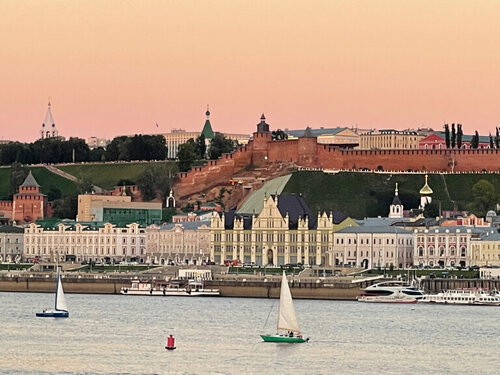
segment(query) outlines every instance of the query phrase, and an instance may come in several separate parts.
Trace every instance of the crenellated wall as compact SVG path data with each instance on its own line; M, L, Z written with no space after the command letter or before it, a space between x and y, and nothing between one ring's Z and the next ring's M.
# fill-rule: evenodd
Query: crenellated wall
M246 166L250 165L262 167L274 162L291 162L303 167L320 168L326 169L412 171L455 172L466 172L477 171L500 172L500 149L454 150L433 150L429 149L401 150L348 150L317 143L317 137L307 137L291 140L272 141L270 133L256 133L246 146L241 146L231 154L225 154L219 159L215 161L208 161L203 167L196 167L186 173L180 173L174 188L174 192L177 197L182 197L199 192L225 182Z

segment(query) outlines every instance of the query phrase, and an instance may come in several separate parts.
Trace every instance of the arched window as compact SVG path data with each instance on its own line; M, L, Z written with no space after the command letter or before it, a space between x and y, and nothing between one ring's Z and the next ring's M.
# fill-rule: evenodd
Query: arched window
M465 257L466 255L466 247L462 246L461 249L461 257Z
M424 250L422 246L421 246L419 247L418 248L418 256L423 256L423 250Z
M450 248L450 256L455 256L455 248L456 247L452 246Z
M435 247L431 246L427 249L429 250L429 255L432 256L434 255L434 248Z

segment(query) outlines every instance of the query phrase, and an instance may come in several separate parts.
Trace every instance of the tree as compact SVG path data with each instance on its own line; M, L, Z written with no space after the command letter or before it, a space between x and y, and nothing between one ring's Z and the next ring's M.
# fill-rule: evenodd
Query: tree
M272 140L283 140L288 139L288 135L283 131L280 129L276 129L278 130L272 131Z
M196 152L195 152L193 144L188 142L180 145L179 144L177 156L178 160L177 162L178 168L180 172L186 172L190 169L197 158Z
M473 213L480 217L485 217L486 213L490 210L494 208L498 201L498 198L495 192L494 185L487 180L481 179L477 183L473 185L472 189L473 201L469 205L469 207Z
M495 145L497 149L500 148L500 134L499 127L496 127L495 144Z
M69 195L61 199L55 200L53 203L53 216L62 219L75 219L77 214L77 208L78 202L77 195Z
M223 154L232 152L235 148L235 142L230 139L228 139L222 134L217 132L214 136L210 143L208 154L209 158L213 160L219 158Z
M444 125L445 135L446 148L450 148L450 133L449 126L450 125L446 124Z
M91 177L88 176L84 174L81 174L79 178L78 178L76 182L76 186L77 194L82 194L91 193L93 190L93 185Z
M155 172L152 167L148 167L142 174L139 178L138 185L141 191L143 201L150 201L156 197L155 184L156 180L155 176Z
M172 168L172 165L166 164L156 168L155 178L155 182L154 184L155 188L159 193L164 207L166 204L166 200L169 195L173 180L174 177L177 171L176 169Z
M493 149L494 147L494 142L493 137L490 132L489 136L490 140L490 148Z
M15 162L11 165L10 172L10 185L9 196L11 197L18 192L18 188L24 181L28 174L28 173L27 169L17 162Z
M463 138L462 124L457 124L457 147L459 150L462 146L462 136Z
M479 146L479 135L477 131L475 131L475 133L472 137L470 144L470 147L473 149L477 149Z
M439 216L440 215L439 211L439 207L438 203L434 202L432 202L430 203L425 205L423 212L424 217L429 218L435 218Z
M456 142L456 134L455 123L452 123L451 138L451 147L452 149L455 148Z
M106 160L105 156L106 152L104 148L100 147L98 147L89 151L89 156L88 161L95 162L99 162L104 161Z
M202 133L195 141L195 151L198 157L198 159L205 159L206 157L207 148L206 145L205 141L205 137Z
M52 185L51 185L47 194L48 201L53 201L61 198L62 194L60 189Z

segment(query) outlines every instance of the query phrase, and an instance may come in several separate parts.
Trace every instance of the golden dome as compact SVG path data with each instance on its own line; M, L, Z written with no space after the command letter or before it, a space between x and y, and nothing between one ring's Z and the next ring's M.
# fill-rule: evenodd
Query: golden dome
M420 189L420 194L423 195L429 195L433 194L433 191L428 184L428 175L425 175L425 183L421 190Z

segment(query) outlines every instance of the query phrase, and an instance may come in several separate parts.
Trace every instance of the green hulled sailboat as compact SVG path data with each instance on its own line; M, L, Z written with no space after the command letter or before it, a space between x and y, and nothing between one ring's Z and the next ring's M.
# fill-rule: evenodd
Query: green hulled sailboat
M277 334L273 335L261 335L262 339L266 342L291 343L303 343L309 340L303 338L298 325L293 304L292 298L285 272L283 272L281 287L279 308L278 313Z

